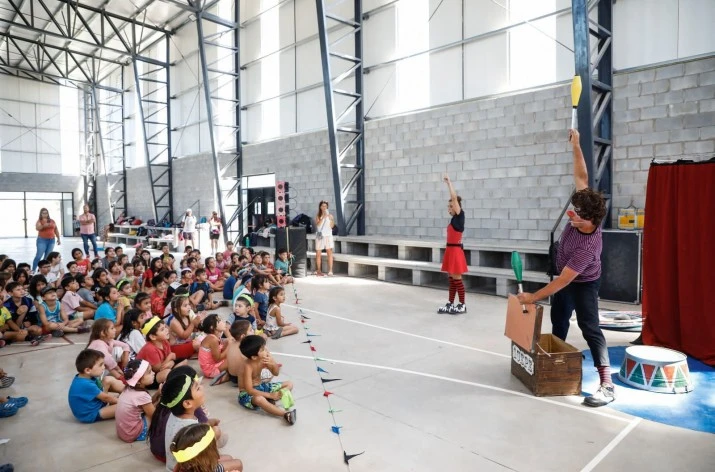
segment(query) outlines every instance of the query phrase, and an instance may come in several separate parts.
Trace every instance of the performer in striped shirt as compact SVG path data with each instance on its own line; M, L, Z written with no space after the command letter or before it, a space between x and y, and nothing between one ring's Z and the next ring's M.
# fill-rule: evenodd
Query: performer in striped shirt
M525 293L517 295L522 304L530 304L554 295L551 311L552 333L561 339L566 340L570 324L571 313L575 308L578 325L592 353L595 366L599 373L601 385L595 394L584 399L584 405L595 407L605 406L616 398L610 372L610 364L605 337L599 325L598 300L601 272L602 235L600 225L606 214L606 204L602 194L588 187L588 177L587 168L579 142L579 132L573 128L568 136L573 148L574 176L577 191L571 197L572 208L567 213L569 220L560 238L556 261L557 269L561 274L547 285L533 294Z

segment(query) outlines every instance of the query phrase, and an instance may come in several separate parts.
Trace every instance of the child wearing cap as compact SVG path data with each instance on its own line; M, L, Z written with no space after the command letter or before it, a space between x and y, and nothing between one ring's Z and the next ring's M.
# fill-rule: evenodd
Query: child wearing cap
M41 292L43 300L37 307L40 322L44 333L52 333L53 336L60 337L67 333L85 333L90 330L84 326L84 318L82 317L70 320L68 314L63 311L61 303L57 300L57 291L55 287L48 285Z
M153 384L155 375L149 363L144 360L134 360L129 362L124 371L127 386L119 397L115 413L117 434L120 439L126 442L145 441L148 433L149 423L155 410L151 397L145 389Z

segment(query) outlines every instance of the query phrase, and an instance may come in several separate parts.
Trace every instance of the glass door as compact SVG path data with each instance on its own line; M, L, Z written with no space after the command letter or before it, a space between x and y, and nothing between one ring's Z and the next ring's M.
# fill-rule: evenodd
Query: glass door
M23 196L23 192L0 192L0 208L2 208L3 218L3 223L0 227L0 237L25 237L25 209Z

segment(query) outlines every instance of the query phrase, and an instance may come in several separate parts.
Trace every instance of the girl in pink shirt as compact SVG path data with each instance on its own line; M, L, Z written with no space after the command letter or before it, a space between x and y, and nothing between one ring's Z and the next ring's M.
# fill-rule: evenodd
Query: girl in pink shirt
M92 327L89 342L87 348L96 350L102 352L105 356L105 366L111 375L119 379L123 378L122 368L127 365L129 358L130 348L126 343L115 340L116 334L115 324L110 320L106 318L102 318L95 321Z
M124 371L127 387L119 397L115 415L117 436L125 442L143 441L147 438L149 423L155 411L155 407L149 394L145 389L154 383L155 374L147 361L138 359L130 361Z

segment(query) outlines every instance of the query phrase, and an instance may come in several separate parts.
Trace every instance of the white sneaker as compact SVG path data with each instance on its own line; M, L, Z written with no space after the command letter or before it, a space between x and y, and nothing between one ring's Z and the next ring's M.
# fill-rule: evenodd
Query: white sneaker
M599 407L607 405L615 400L615 394L614 387L615 386L603 383L596 392L592 395L584 398L583 404L587 406L594 407Z
M466 313L467 309L465 304L459 303L460 304L453 305L452 308L449 313L452 314L461 314Z
M450 313L453 309L454 305L452 303L448 302L444 305L445 306L439 307L437 312L440 314L445 314Z

